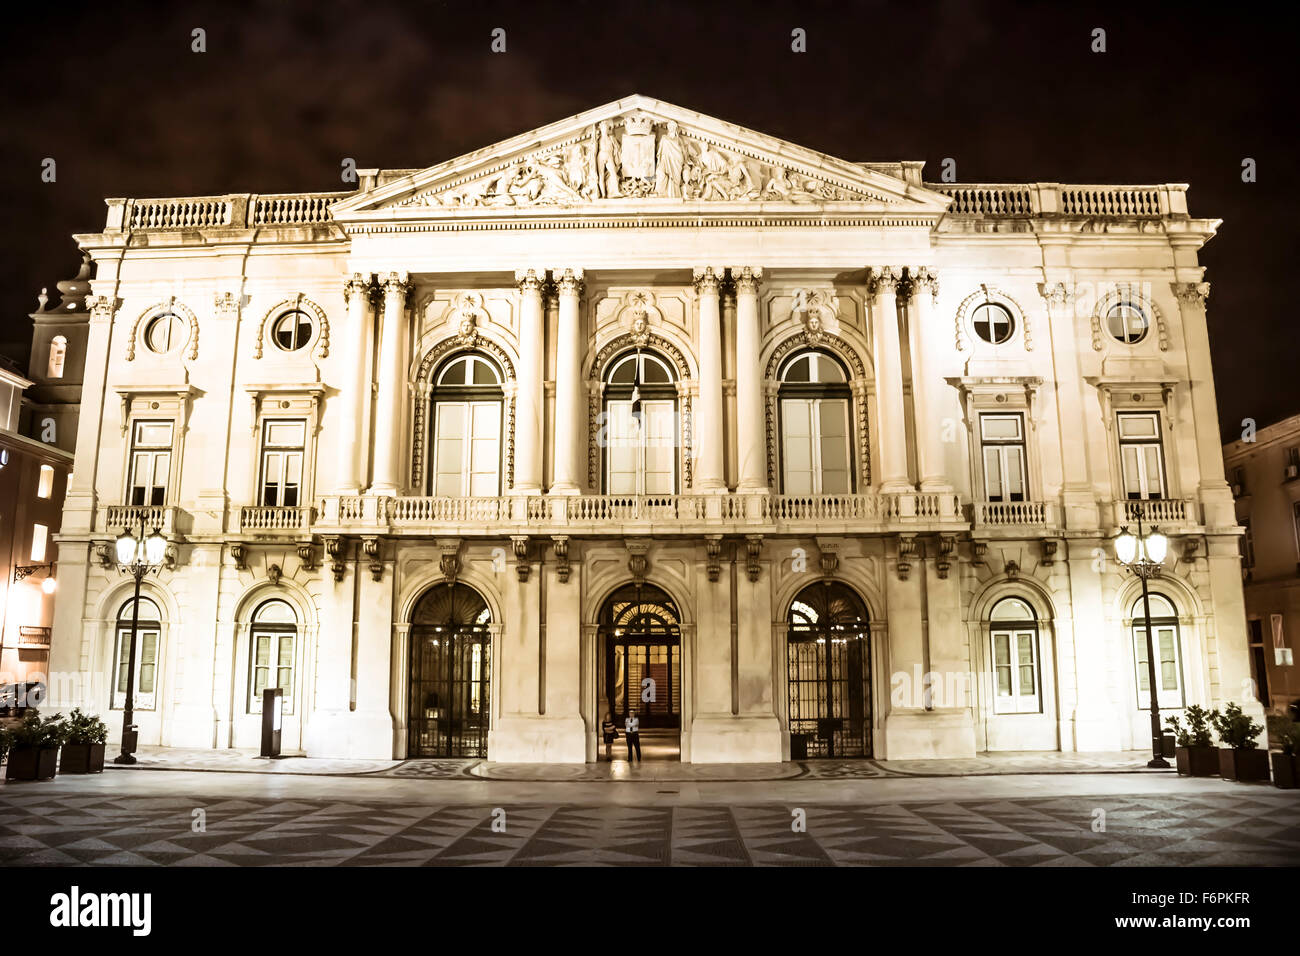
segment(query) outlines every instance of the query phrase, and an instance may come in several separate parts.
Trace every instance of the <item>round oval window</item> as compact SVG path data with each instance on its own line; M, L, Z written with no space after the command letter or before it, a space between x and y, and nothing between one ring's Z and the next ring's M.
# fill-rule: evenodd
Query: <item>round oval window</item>
M292 311L280 316L273 325L272 334L274 341L279 348L286 351L296 351L306 346L312 336L313 326L310 318L304 313L300 311Z

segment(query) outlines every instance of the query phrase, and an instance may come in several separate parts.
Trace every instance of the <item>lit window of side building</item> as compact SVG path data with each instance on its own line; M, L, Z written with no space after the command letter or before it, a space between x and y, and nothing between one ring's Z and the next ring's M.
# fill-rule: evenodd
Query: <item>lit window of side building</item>
M140 520L169 536L174 560L142 587L149 617L134 679L141 745L256 747L261 688L284 689L284 751L355 757L478 756L500 761L597 761L601 723L631 720L685 762L961 756L988 750L1106 751L1148 745L1150 695L1139 583L1114 560L1112 538L1139 513L1174 543L1151 605L1160 708L1240 700L1250 678L1234 508L1220 453L1199 251L1219 223L1189 217L1184 187L925 184L919 162L850 163L638 95L420 171L364 170L355 192L111 200L104 231L77 237L94 261L79 461L65 512L53 669L83 673L81 702L104 714L123 704L122 626L131 588L112 568L111 539Z

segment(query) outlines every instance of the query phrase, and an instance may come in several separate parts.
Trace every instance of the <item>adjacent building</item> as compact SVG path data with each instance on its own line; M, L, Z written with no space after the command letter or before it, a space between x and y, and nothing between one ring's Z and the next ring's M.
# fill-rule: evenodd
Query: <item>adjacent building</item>
M1185 185L926 184L920 162L849 162L643 96L633 96L423 170L364 170L352 192L109 200L104 229L76 237L94 263L77 468L64 512L51 688L63 707L78 701L108 715L125 702L132 587L112 566L112 540L126 527L158 527L170 540L167 566L143 584L135 681L141 744L257 747L263 689L284 689L284 749L335 756L482 756L501 761L593 761L602 720L634 717L692 762L967 755L986 750L1110 750L1147 745L1149 691L1138 582L1113 560L1112 537L1139 511L1174 543L1152 600L1162 709L1242 699L1252 709L1236 517L1221 458L1199 252L1219 223L1189 215Z
M1300 634L1300 415L1266 426L1224 446L1225 467L1236 502L1238 523L1243 527L1242 558L1250 659L1258 700L1280 713L1300 698L1300 681L1294 661L1295 635Z

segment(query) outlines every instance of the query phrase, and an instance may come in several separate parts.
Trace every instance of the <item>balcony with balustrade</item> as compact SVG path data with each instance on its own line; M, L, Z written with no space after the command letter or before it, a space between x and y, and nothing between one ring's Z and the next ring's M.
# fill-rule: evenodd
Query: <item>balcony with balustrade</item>
M971 521L973 534L983 539L1014 538L1059 533L1060 525L1057 506L1054 502L1028 500L1003 502L972 502L971 507Z
M1145 529L1157 526L1166 533L1189 532L1199 529L1201 525L1200 510L1196 499L1164 498L1119 500L1111 502L1110 515L1112 526L1116 528L1135 523L1139 514Z

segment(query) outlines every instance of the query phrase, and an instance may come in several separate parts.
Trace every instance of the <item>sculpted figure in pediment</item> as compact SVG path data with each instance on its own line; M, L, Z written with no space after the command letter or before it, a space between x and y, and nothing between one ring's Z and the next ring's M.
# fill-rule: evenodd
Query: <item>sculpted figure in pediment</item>
M620 196L619 183L620 156L618 146L612 134L611 121L605 120L598 127L597 170L596 174L598 195L602 198L616 198Z
M658 196L678 198L683 196L682 185L683 175L686 164L686 146L679 135L676 122L670 121L659 143L656 180L654 193Z

